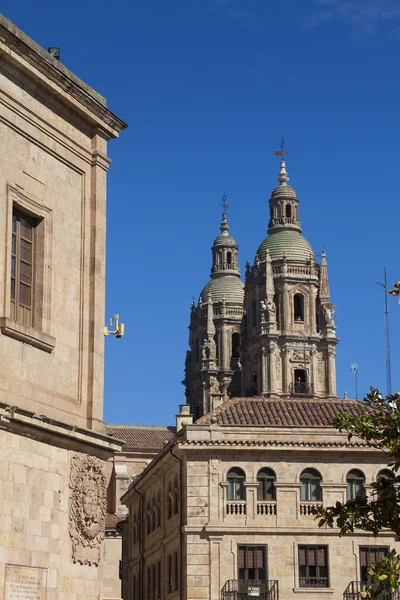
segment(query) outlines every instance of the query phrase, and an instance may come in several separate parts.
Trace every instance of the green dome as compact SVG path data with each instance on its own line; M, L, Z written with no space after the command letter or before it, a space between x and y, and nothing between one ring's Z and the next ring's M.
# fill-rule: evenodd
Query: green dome
M257 251L258 257L261 262L266 260L266 251L268 247L270 255L272 261L282 259L285 253L287 261L304 262L311 258L316 263L314 251L309 243L301 234L296 231L287 229L272 233L262 242Z
M243 304L244 298L244 283L236 276L225 275L220 277L216 277L210 280L203 289L200 295L203 303L208 302L211 293L213 303L225 301L230 303L232 302L240 304Z

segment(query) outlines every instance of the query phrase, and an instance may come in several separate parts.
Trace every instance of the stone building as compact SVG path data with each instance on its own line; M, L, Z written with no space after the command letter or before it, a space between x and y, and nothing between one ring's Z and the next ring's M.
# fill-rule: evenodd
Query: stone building
M333 417L346 412L358 417L365 409L364 402L336 398L335 350L337 341L324 251L319 265L310 245L301 234L297 194L288 184L285 160L281 161L278 183L269 200L270 212L268 236L259 246L253 266L247 265L244 291L240 283L236 242L228 233L227 219L224 212L220 236L214 241L212 277L191 312L189 345L185 367L186 404L181 406L176 425L177 433L135 480L121 499L130 511L122 533L125 540L122 567L124 600L247 600L256 596L264 600L293 600L297 597L360 600L359 592L367 580L367 566L399 543L390 531L375 537L361 531L339 539L337 529L320 529L311 512L315 505L328 505L370 493L372 481L390 475L383 454L332 429Z
M127 543L123 561L124 600L170 599L245 600L256 597L266 600L293 600L297 598L330 598L334 600L359 600L360 582L366 583L368 564L395 546L400 551L400 546L391 532L381 533L378 538L361 531L339 539L337 529L320 529L311 513L312 507L321 503L326 506L369 492L371 482L387 473L384 455L360 442L334 431L330 425L334 416L345 411L358 416L366 409L361 401L309 398L281 399L258 397L238 397L227 401L191 425L186 404L177 422L178 433L134 482L121 500L130 508L125 532Z
M127 126L107 108L105 99L82 81L6 19L0 15L0 268L3 279L0 291L0 438L1 451L0 484L2 501L0 507L0 597L9 600L13 598L34 598L38 600L97 600L101 597L104 566L104 523L106 508L106 462L123 443L107 434L103 413L106 205L107 141L116 137Z

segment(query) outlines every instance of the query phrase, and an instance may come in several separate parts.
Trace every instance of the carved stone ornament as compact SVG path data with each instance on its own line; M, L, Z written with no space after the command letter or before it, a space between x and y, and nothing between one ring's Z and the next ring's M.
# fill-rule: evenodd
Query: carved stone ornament
M103 462L97 458L82 454L74 454L71 460L69 514L70 520L69 529L72 542L72 554L73 562L90 565L99 565L101 552L101 546L105 533L106 489L106 480Z
M317 366L318 376L318 382L321 383L322 383L323 379L323 375L324 369L323 361L320 359L318 362L318 368Z
M292 356L290 360L293 362L304 362L304 357L306 361L307 363L310 359L309 352L303 353L305 352L295 351L294 351Z
M281 376L281 360L279 350L276 350L275 353L275 364L276 380L279 381Z
M221 462L219 458L212 458L214 459L210 459L210 470L212 473L216 473L219 471L220 467L220 462Z

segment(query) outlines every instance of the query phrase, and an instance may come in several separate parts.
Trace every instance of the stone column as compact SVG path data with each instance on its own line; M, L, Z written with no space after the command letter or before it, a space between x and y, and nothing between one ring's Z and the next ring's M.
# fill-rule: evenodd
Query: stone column
M257 498L258 482L245 482L244 485L246 492L246 525L251 524L254 520L257 513Z
M276 359L275 356L275 352L276 348L271 346L268 350L268 356L267 361L268 359L269 381L269 389L270 393L274 393L276 390L276 372L275 363Z
M221 587L225 582L221 580L221 570L222 566L221 561L221 544L223 540L223 536L210 535L209 540L209 563L210 585L210 591L209 600L217 599L221 597Z
M268 392L269 388L268 378L267 359L268 352L266 347L262 347L261 370L262 374L261 389L261 394L264 395Z
M328 396L336 397L336 368L335 359L336 353L333 347L328 347L328 359L327 363L328 369Z
M228 491L228 483L227 481L225 482L221 482L220 485L222 489L222 505L220 508L220 513L219 517L220 521L225 521L227 517L226 510L227 499Z
M289 393L289 388L291 381L290 366L289 355L289 351L285 348L281 354L282 372L282 389L283 393Z

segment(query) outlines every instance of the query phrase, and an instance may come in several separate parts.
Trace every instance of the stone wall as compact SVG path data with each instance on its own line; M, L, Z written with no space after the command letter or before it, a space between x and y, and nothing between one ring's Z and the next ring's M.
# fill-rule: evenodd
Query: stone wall
M0 479L1 498L0 509L0 597L3 599L6 565L21 565L46 569L47 577L47 593L46 600L98 600L102 591L103 560L98 565L74 563L70 530L71 490L70 485L72 456L84 457L87 455L39 441L3 429L0 433L0 452L1 456ZM96 549L102 557L104 545L102 541Z

